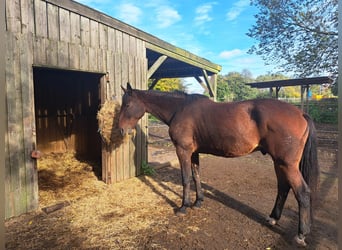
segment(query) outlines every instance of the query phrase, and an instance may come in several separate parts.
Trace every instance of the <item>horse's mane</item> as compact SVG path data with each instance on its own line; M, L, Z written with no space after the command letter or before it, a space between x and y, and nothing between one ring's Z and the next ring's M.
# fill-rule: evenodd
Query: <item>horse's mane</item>
M159 96L164 98L166 97L179 98L184 99L187 103L200 99L204 98L208 98L207 96L200 94L190 94L186 93L183 91L176 90L172 92L167 92L154 90L150 92L154 94L152 95Z

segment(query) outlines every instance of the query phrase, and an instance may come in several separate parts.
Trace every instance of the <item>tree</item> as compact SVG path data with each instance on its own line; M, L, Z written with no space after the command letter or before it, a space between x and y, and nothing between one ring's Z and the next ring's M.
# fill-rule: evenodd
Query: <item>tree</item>
M289 79L288 77L282 74L278 73L269 73L265 75L261 75L257 77L255 81L258 82L262 82L276 80L285 80Z
M255 53L262 56L265 61L277 64L283 68L284 72L294 72L295 76L304 77L322 74L329 74L334 77L337 77L338 67L338 33L337 29L338 21L338 0L304 0L300 1L296 0L281 1L275 0L252 0L251 3L259 9L259 13L255 15L256 19L256 24L252 26L247 35L258 40L258 44L253 46L248 52Z
M158 81L154 88L156 90L164 91L166 92L170 92L176 90L184 91L186 87L184 85L182 79L176 78L163 78ZM147 85L151 86L152 81Z
M246 83L253 81L251 73L247 70L243 70L242 73L235 72L231 72L224 76L219 75L217 82L217 101L236 101L250 99L257 97L257 90L250 88Z

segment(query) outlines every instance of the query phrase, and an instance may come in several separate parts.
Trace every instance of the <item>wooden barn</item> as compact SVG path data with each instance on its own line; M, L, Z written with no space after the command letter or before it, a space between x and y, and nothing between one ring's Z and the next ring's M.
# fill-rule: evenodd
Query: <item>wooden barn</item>
M81 157L100 160L102 168L102 179L107 183L113 183L138 175L142 162L147 161L147 140L146 136L147 118L145 117L139 122L136 138L114 149L109 149L103 145L98 129L97 113L102 104L116 96L120 99L122 92L120 86L129 81L135 88L147 89L148 79L153 79L155 84L160 78L173 78L194 77L214 95L216 86L216 77L221 67L209 61L174 46L151 35L88 7L70 0L6 0L6 32L5 36L6 56L6 110L7 124L5 136L6 153L5 176L5 217L7 218L37 209L39 204L38 195L37 160L31 155L38 150L44 153L74 151Z

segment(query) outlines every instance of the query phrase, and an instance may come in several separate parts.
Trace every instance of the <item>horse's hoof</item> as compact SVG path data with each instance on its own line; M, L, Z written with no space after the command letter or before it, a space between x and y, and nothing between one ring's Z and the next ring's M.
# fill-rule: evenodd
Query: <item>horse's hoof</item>
M294 239L297 245L301 247L306 247L307 245L307 243L305 241L305 237L303 236L296 235Z
M275 220L275 219L270 217L269 215L267 218L266 216L266 221L267 221L269 225L273 226L277 224L277 220Z
M176 215L179 216L185 216L186 214L186 208L188 208L184 206L176 210Z
M202 201L199 200L195 202L192 207L194 209L199 209L202 205Z

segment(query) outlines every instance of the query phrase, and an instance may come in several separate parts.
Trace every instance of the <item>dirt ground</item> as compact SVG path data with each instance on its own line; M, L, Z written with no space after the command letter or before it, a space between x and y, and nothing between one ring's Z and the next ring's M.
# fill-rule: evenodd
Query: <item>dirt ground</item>
M163 127L150 127L149 165L157 170L153 176L142 176L109 186L98 180L94 172L94 163L78 161L65 156L55 155L52 163L55 172L42 168L39 173L40 189L40 209L34 212L10 219L5 222L6 232L6 249L296 249L292 239L296 235L298 219L296 202L292 193L288 197L281 220L273 227L268 226L265 219L273 207L276 194L276 180L271 159L257 152L244 157L230 159L204 155L200 160L205 200L201 209L189 209L187 216L176 216L174 212L181 203L182 188L180 171L174 151ZM321 169L321 183L319 201L311 234L307 237L308 249L337 249L337 219L338 215L337 194L337 135L335 126L319 126L319 149L318 156ZM57 170L62 160L71 166L64 172ZM50 212L51 205L61 208ZM192 199L196 193L192 192Z

